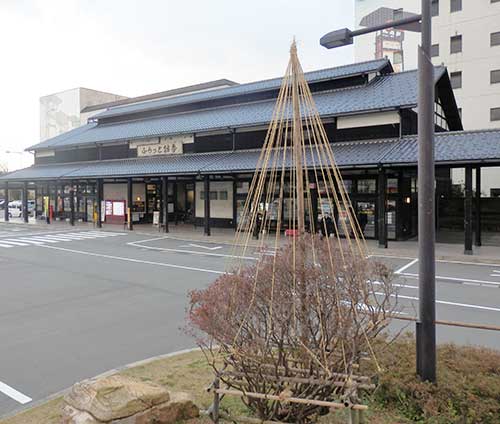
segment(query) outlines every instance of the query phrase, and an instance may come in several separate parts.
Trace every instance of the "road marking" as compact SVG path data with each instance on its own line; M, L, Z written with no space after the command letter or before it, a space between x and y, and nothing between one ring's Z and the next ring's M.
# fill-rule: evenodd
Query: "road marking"
M404 271L412 266L419 261L417 260L419 259L415 259L413 260L407 264L395 271L395 274L400 274Z
M4 241L8 242L11 241L17 241L24 242L35 245L43 245L43 242L33 240L25 238L20 238L16 239L5 239Z
M138 241L132 242L127 243L127 244L135 247L147 249L151 250L171 252L178 253L184 253L197 255L208 256L220 257L227 258L232 258L250 260L259 260L255 257L246 256L242 256L226 254L221 254L209 252L204 252L188 250L183 249L163 248L143 245L142 243L159 240L166 239L167 237L158 238Z
M467 308L484 310L496 312L500 312L500 308L497 308L485 306L469 304L453 302L441 300L436 300L436 303L441 304L460 307ZM389 296L398 298L418 301L419 299L418 297L402 295L398 294L392 294ZM382 296L386 296L386 293L379 292L375 292L376 295Z
M19 403L24 404L31 402L32 400L31 398L16 390L10 386L0 381L0 392L4 393L4 394L13 399Z
M2 245L3 244L7 244L17 246L29 246L29 244L19 242L15 241L9 241L1 240Z
M475 283L498 286L498 282L483 280L470 279L440 276L436 276L435 278L437 279L455 281L462 283L468 282L471 283ZM418 278L418 274L412 273L402 273L398 275L400 275L412 278Z
M209 247L196 244L194 244L190 243L189 245L193 247L195 247L209 250L213 251L214 250L218 250L222 248L222 246Z
M131 258L102 254L92 252L82 251L53 246L42 245L43 248L52 249L73 253L90 256L99 257L116 260L128 262L139 263L149 265L153 265L165 267L170 268L183 269L193 271L210 273L217 274L225 274L225 272L221 271L199 268L165 263L142 260Z
M1 243L0 242L0 247L5 248L10 248L14 247L14 246Z
M0 248L9 245L9 247L17 246L42 245L49 243L54 243L65 242L113 237L128 234L126 233L98 232L94 231L81 232L68 232L56 234L35 234L30 236L22 235L15 238L0 239Z

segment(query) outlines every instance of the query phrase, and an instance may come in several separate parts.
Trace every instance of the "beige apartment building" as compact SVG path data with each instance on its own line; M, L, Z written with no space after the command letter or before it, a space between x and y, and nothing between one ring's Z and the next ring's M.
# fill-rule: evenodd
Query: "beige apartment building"
M432 54L434 65L444 64L448 68L465 130L496 128L500 127L500 0L434 0L432 5L433 9L433 43ZM395 69L399 71L415 69L417 65L416 52L420 37L418 33L397 30L381 32L359 38L355 43L355 62L388 56L396 64ZM381 21L386 21L394 16L393 11L402 8L404 13L420 13L420 0L355 0L355 11L356 27L371 25Z

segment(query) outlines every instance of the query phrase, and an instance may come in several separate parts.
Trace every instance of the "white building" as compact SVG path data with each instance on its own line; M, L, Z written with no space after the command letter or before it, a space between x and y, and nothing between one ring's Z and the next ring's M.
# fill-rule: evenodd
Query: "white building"
M434 0L432 5L433 9L433 63L446 65L449 70L458 105L461 111L465 130L492 128L500 128L500 0ZM388 56L394 62L400 65L397 70L412 69L417 67L417 48L421 34L403 31L402 53L388 40L383 41L391 48L380 48L377 44L377 38L383 34L372 34L358 38L355 42L355 62L372 59L382 54ZM381 20L387 14L381 13L380 8L403 8L405 12L420 13L420 0L355 0L355 11L356 27L359 28L363 20L366 25L366 16L379 16Z
M81 113L85 108L104 103L126 99L127 97L85 88L76 88L41 97L40 100L40 140L43 141L78 127L87 123L89 113Z

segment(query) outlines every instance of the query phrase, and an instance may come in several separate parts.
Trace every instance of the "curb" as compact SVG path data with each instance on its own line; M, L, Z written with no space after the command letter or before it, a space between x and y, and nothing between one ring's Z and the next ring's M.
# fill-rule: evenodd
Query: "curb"
M199 348L190 348L159 355L127 364L120 367L109 370L95 376L87 378L81 381L108 377L122 371L140 366L142 366L155 361L182 355L202 350ZM16 409L15 410L0 416L0 422L6 419L11 418L17 415L42 405L66 394L72 389L69 387L39 400L32 402L27 406Z

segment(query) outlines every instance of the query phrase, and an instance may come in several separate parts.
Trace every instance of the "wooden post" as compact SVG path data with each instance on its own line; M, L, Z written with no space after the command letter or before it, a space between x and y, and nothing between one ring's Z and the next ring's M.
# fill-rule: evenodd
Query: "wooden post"
M130 176L127 180L127 222L128 230L131 231L133 230L132 207L133 203L133 181L131 177Z
M163 218L163 222L164 226L163 228L165 233L169 233L169 223L168 202L168 176L164 176L163 178L162 176L162 196Z
M467 165L465 169L465 188L464 211L464 233L465 237L464 244L464 254L469 255L473 255L472 240L472 166Z
M476 217L475 226L475 245L479 248L482 244L481 215L481 166L476 166L476 182L475 205L475 213Z
M205 235L209 236L211 235L210 226L210 184L209 175L204 176L204 190L205 194L204 205L204 229Z
M218 376L214 381L213 387L214 395L213 405L212 418L213 422L217 424L219 423L219 414L220 396L218 392L218 390L220 387L220 381Z
M387 181L384 168L380 167L378 177L378 242L378 246L381 248L388 248L387 233L386 210L386 199Z

